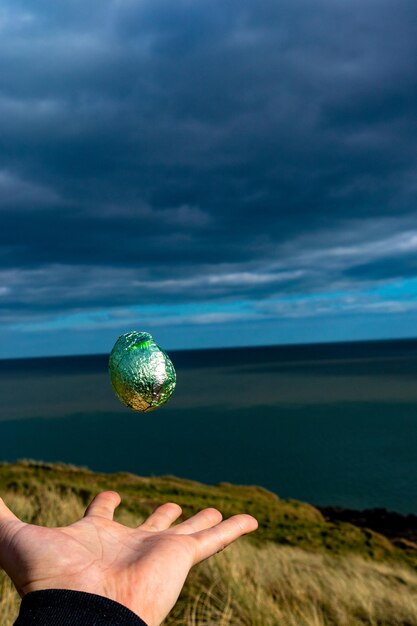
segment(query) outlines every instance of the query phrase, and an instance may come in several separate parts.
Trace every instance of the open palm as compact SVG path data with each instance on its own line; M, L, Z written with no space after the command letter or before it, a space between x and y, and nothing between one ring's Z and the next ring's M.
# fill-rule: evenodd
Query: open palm
M159 506L139 528L129 528L112 520L114 511L120 502L120 496L114 491L105 491L95 497L82 519L66 527L51 529L27 524L19 520L0 499L0 564L12 579L20 595L44 589L71 589L105 596L124 605L137 614L150 626L159 626L176 602L191 567L195 564L221 550L240 536L257 528L257 521L249 515L236 515L223 522L220 511L211 508L205 509L180 524L170 526L181 514L181 509L177 504L169 503Z

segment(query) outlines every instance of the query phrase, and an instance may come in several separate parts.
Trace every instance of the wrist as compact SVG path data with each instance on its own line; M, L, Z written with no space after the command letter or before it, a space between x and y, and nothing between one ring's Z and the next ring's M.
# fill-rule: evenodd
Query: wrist
M66 579L60 578L38 581L34 581L24 587L22 591L24 598L32 594L45 592L51 592L50 597L53 598L53 593L58 590L69 594L83 594L86 596L90 596L102 598L120 605L140 619L145 626L160 626L152 623L143 616L146 612L146 606L142 606L140 597L140 593L133 593L130 585L126 582L125 589L121 590L119 585L103 584L102 580L98 580L94 581L94 576L90 575L84 581L82 577L71 577ZM50 596L46 593L45 598Z

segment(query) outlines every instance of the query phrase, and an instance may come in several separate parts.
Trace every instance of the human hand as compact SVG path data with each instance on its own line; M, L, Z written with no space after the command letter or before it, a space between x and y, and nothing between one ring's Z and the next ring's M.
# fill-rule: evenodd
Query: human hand
M133 529L113 521L114 510L120 503L120 495L112 491L105 491L97 495L87 509L84 517L67 527L47 528L24 523L14 515L0 498L0 564L12 580L21 596L33 591L48 589L68 589L88 592L107 597L124 605L137 614L150 626L159 626L176 602L191 567L224 548L242 535L254 531L257 527L256 519L247 514L236 515L224 521L220 512L212 508L204 509L179 525L170 526L181 514L181 509L176 503L167 503L160 506L137 528Z

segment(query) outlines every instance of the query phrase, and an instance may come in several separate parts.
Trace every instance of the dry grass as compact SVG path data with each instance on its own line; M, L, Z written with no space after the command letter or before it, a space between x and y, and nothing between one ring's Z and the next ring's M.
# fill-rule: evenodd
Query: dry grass
M178 603L166 622L166 626L417 626L417 573L403 566L366 560L359 556L334 556L324 553L312 553L292 547L284 547L269 543L259 548L242 539L224 552L194 568ZM15 512L26 521L51 526L65 525L79 518L84 513L85 505L80 497L71 492L62 493L58 488L44 488L41 493L29 497L13 492L4 494L4 499ZM18 609L19 599L7 577L0 571L0 607L1 623L7 626L14 622ZM118 513L117 520L132 526L136 525L141 521L126 509Z
M0 614L2 622L5 626L8 626L14 623L18 612L19 598L13 587L9 578L0 570Z
M242 540L214 558L202 564L193 571L183 595L173 613L166 621L166 626L413 626L417 626L417 574L413 571L400 566L369 561L357 556L334 557L329 555L310 553L299 549L282 547L272 544L258 548Z

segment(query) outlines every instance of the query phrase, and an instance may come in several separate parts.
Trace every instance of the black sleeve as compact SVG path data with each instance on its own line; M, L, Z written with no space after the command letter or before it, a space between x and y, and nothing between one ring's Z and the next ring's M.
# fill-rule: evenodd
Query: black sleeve
M84 592L56 589L48 589L29 593L25 595L22 601L19 615L14 626L147 626L140 618L126 607L105 597Z

